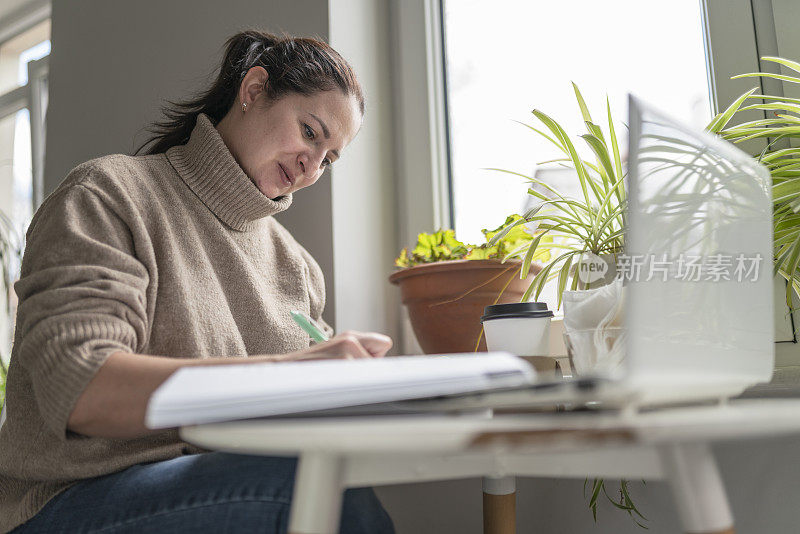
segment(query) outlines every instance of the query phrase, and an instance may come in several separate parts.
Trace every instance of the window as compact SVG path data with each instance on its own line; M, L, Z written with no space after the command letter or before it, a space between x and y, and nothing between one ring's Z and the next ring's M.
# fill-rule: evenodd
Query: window
M618 120L624 120L626 101L618 102L625 89L630 89L667 112L695 125L704 123L704 100L680 88L668 98L659 95L662 88L651 83L662 73L679 71L675 78L666 78L666 87L678 80L702 90L710 85L711 111L716 112L755 85L752 78L730 79L735 74L760 71L780 73L772 63L758 61L763 55L800 59L800 38L791 23L800 15L800 4L794 0L679 0L667 3L623 1L608 3L568 0L565 8L540 2L501 0L490 3L490 10L475 0L406 0L391 4L395 47L395 106L397 122L398 244L413 244L418 233L446 226L456 228L462 241L482 241L481 228L499 225L505 215L524 207L525 189L518 180L480 169L495 166L547 178L557 184L570 180L535 165L543 156L534 152L537 140L512 120L531 121L530 109L536 105L565 124L572 134L579 133L580 125L569 81L578 82L593 112L608 92ZM776 285L776 341L794 340L791 316L783 303L783 285L779 279ZM761 79L762 93L798 97L800 90L794 85ZM777 365L799 365L800 353L786 343L777 345ZM399 347L408 354L419 350L407 319L403 316ZM463 180L480 186L479 204L467 204ZM555 58L544 78L530 79L533 72L541 72L541 59ZM493 77L483 93L468 88L489 73ZM754 110L740 114L740 120L759 120L766 116ZM487 116L496 126L485 133L478 118ZM637 73L629 88L620 83L631 70ZM482 136L479 144L459 141L459 136ZM485 49L494 53L489 64L478 62ZM647 62L634 63L641 49L649 54ZM599 78L586 75L598 65L602 67ZM466 166L460 159L477 157L482 159ZM743 148L756 153L760 146L754 142ZM544 39L552 27L558 29L557 36ZM679 104L671 97L681 94L685 99ZM503 62L509 58L517 60L510 66ZM584 60L595 56L595 65ZM588 20L592 24L577 31Z
M0 211L11 221L12 231L21 238L35 210L41 202L42 190L42 171L44 155L44 120L47 104L47 57L50 51L50 20L44 20L0 43ZM13 318L16 312L13 295L6 295L1 287L0 293L9 299L7 307L5 300L0 305L0 354L4 359L9 357L13 330ZM11 266L12 273L20 266L15 262Z
M538 164L562 156L551 144L515 121L543 127L530 113L534 107L553 117L566 129L579 149L586 149L587 159L592 153L575 138L586 131L570 81L577 83L597 123L606 122L606 94L610 101L621 146L626 147L627 93L631 92L683 121L704 127L712 115L701 6L698 0L680 0L660 3L637 0L618 0L611 9L608 3L585 0L570 0L560 3L499 0L492 2L444 0L443 15L453 217L456 234L462 242L484 243L481 229L498 227L511 212L523 213L532 197L526 194L529 184L521 178L486 169L500 168L538 177L573 197L580 193L573 171L554 164ZM543 299L555 308L554 290Z

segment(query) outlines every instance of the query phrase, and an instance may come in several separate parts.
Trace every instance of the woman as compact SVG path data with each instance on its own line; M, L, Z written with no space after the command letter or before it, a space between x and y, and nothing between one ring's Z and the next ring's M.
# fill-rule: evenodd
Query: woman
M7 419L0 431L0 532L284 532L286 528L296 459L256 457L209 452L181 441L176 430L152 432L143 423L148 396L173 372L183 366L330 358L383 357L392 341L381 334L350 332L309 348L309 338L291 321L290 309L304 310L320 322L325 301L323 275L314 258L271 216L290 207L293 192L315 183L359 131L364 109L363 93L349 65L329 45L312 39L282 38L249 30L231 38L216 83L197 98L166 110L167 121L158 124L145 156L106 156L78 166L46 200L31 221L20 281L14 286L20 301L8 380ZM370 488L345 493L341 532L392 532L391 522Z

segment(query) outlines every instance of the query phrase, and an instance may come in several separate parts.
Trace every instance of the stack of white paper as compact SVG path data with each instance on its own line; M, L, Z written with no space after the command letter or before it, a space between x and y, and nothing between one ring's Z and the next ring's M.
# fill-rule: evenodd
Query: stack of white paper
M285 414L299 413L345 407L521 386L532 383L536 373L527 362L506 352L395 357L376 359L303 361L299 362L223 365L188 367L178 370L154 392L148 404L145 424L150 428L161 428Z

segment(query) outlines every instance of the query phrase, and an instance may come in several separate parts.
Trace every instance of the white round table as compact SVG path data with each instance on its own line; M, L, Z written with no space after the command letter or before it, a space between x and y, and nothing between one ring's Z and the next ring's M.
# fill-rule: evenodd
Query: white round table
M337 529L343 488L483 476L485 530L491 532L513 532L513 476L582 477L665 479L670 484L685 531L696 533L733 533L733 517L710 447L710 442L800 433L800 399L756 399L733 401L729 404L662 409L638 413L588 412L563 412L475 415L365 416L361 417L269 418L184 427L180 430L184 440L209 449L248 454L300 456L290 517L291 534L331 534Z

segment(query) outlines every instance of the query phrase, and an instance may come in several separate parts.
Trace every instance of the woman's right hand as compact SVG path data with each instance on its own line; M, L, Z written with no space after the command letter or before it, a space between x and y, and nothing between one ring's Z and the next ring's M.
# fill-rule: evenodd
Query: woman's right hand
M333 337L329 341L313 345L306 349L282 355L278 361L294 361L332 359L382 358L390 350L393 344L391 338L382 334L371 332L346 331Z

